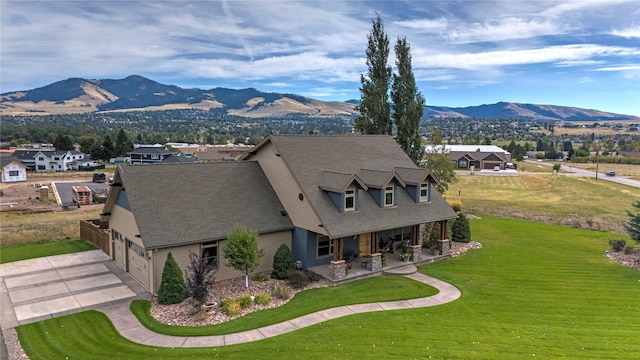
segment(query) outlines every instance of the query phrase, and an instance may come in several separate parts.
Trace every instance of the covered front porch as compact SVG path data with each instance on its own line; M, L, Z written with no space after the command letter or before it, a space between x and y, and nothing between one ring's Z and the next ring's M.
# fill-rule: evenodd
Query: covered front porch
M385 254L386 258L386 265L374 270L370 269L370 256L362 257L360 261L348 263L344 260L334 261L327 265L321 265L312 267L307 269L317 274L330 281L332 285L353 281L358 279L386 274L393 274L402 273L402 269L411 266L416 266L441 260L450 257L450 255L434 254L430 251L423 248L419 248L421 260L417 261L401 259L401 253L390 254ZM349 263L350 269L347 268ZM341 277L338 273L342 273Z
M447 219L431 225L438 225L439 233L435 241L438 246L424 247L423 233L425 224L361 234L351 237L332 239L332 259L329 263L310 267L309 269L329 280L333 285L361 278L389 273L409 265L415 266L450 257L450 242L447 232Z

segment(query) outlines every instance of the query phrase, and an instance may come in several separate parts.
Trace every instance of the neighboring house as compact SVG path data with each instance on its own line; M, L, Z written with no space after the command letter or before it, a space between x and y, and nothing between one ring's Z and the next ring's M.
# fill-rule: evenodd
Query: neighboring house
M0 182L6 183L13 182L20 182L27 181L27 167L23 164L16 158L12 156L0 156L0 173Z
M445 151L455 167L458 168L471 168L472 165L476 170L490 169L493 170L497 165L500 169L504 170L507 163L511 163L511 154L507 151L495 145L445 145Z
M146 146L141 146L136 148L132 152L128 153L130 160L130 164L155 164L163 162L166 158L171 157L177 155L163 147L152 146L144 147Z
M620 154L621 156L626 157L636 158L640 158L640 152L634 151L621 151Z
M153 166L118 166L101 218L109 224L112 259L153 293L157 293L168 251L172 254L184 272L189 264L189 252L207 257L218 269L215 275L216 281L241 276L241 272L226 266L222 255L227 231L238 225L245 225L259 234L259 248L266 250L256 271L261 272L271 270L274 255L281 243L291 247L291 237L292 223L257 162L245 162L178 164L160 164Z
M78 161L83 160L86 154L73 150L46 151L44 150L16 150L13 155L17 158L26 166L31 170L37 172L61 172L73 170L78 170Z
M158 288L166 255L170 250L184 271L188 265L188 251L217 259L217 280L241 276L240 272L227 268L220 259L227 231L237 224L244 224L259 233L259 247L266 250L258 271L271 271L273 256L281 243L289 246L299 267L330 269L329 279L339 281L345 277L345 260L352 260L353 253L372 272L380 273L382 269L381 250L402 242L411 247L414 262L421 262L422 225L438 222L443 255L448 255L450 247L447 231L447 221L458 217L433 186L437 181L429 170L418 168L390 136L268 136L239 161L233 162L126 167L118 167L101 219L109 224L111 235L111 257L154 293Z
M440 223L442 231L440 236L444 254L448 254L450 243L446 233L447 221L456 218L456 214L432 185L437 181L429 170L416 167L391 136L268 136L242 159L258 161L290 216L294 226L292 245L294 260L301 261L304 268L319 266L339 266L340 262L355 252L360 257L369 257L368 270L379 271L380 249L388 246L392 240L402 240L419 249L422 240L420 227L427 223Z

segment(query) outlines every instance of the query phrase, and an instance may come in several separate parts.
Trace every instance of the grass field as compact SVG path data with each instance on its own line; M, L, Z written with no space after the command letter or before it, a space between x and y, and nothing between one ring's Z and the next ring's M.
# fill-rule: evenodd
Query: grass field
M171 359L220 357L238 359L279 359L304 357L310 359L388 359L392 358L483 359L558 358L573 359L637 359L640 352L640 285L640 272L612 262L603 256L608 240L615 236L609 233L506 219L486 218L471 222L473 237L484 245L482 249L474 250L459 257L422 267L419 271L452 283L462 291L462 297L456 301L435 307L354 315L329 321L280 336L250 343L225 347L190 349L156 348L134 344L120 337L103 314L92 311L17 327L20 340L31 359ZM347 292L353 283L337 287L333 295L339 300L343 291Z
M463 212L479 215L487 215L520 219L526 219L555 224L609 231L625 234L622 224L629 219L625 210L634 210L631 204L640 199L640 189L605 181L595 181L595 179L551 175L550 171L544 174L522 174L518 176L458 176L459 181L451 186L446 194L447 200L461 200Z
M79 237L79 220L93 219L98 218L102 208L84 211L86 210L60 211L25 215L21 214L6 212L0 212L1 235L0 246L4 247L30 243L34 243L73 239Z
M71 240L69 241L63 241L40 243L34 243L0 248L0 264L11 262L47 256L57 255L97 249L94 245L83 240Z

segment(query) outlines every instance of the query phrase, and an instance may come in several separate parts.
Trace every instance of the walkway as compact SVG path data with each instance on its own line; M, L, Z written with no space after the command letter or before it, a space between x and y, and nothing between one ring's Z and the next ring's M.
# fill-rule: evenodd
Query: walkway
M206 347L231 345L255 341L284 334L333 319L355 314L382 311L417 308L440 305L458 299L461 295L460 291L452 285L434 278L418 273L404 275L409 278L437 288L440 292L436 295L424 298L397 301L350 305L325 310L303 316L277 324L233 334L212 336L188 337L171 336L154 333L141 325L129 309L128 304L117 304L99 309L108 316L122 336L134 342L146 345L160 347Z
M448 303L461 297L460 291L452 285L434 278L418 273L413 265L407 265L407 272L398 267L395 273L434 287L439 290L438 294L429 297L407 300L350 305L320 311L277 324L238 333L214 336L184 337L157 334L144 327L130 311L130 304L133 299L149 298L150 294L98 250L36 259L0 265L0 290L1 309L0 324L2 329L12 328L18 325L76 312L92 309L105 313L122 336L133 342L156 347L205 347L231 345L259 340L287 333L333 319L360 313L427 307ZM47 302L56 302L56 307L48 306Z

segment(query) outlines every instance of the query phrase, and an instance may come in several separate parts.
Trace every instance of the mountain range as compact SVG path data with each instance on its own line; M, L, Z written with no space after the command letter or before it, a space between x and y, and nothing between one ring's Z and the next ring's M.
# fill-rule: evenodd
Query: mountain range
M118 80L107 79L99 80L72 78L56 82L49 85L31 90L5 93L0 94L0 115L38 115L79 113L113 111L166 110L195 108L217 112L223 115L233 115L256 118L285 116L295 114L301 114L320 117L325 116L356 116L355 106L358 100L326 102L294 94L265 92L250 88L238 90L218 87L208 90L194 88L186 89L173 85L165 85L138 75L134 75ZM505 102L500 102L495 104L464 107L425 106L424 117L441 117L482 118L577 121L640 120L635 116L571 107L552 105L541 105Z

